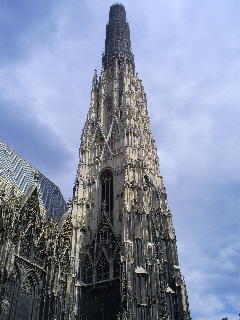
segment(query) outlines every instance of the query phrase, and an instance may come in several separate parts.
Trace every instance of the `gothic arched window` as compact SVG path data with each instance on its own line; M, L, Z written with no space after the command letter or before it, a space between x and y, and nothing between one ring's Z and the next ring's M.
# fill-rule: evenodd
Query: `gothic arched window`
M4 316L5 311L6 313L6 319L14 319L16 311L18 299L20 288L20 274L18 269L15 265L15 267L12 274L10 275L9 280L9 285L6 289L4 293L5 293L5 300L8 301L8 302L10 306L10 310L2 310L3 315L3 319L5 319ZM7 315L8 311L9 313L8 318Z
M103 253L97 264L97 281L103 281L109 279L109 264L107 259Z
M100 181L101 179L101 199L102 203L105 202L106 206L106 212L109 218L111 223L113 224L113 174L111 170L110 169L106 169L102 172L101 176Z
M86 256L82 271L82 281L86 284L92 283L92 265L88 257L89 256Z
M118 251L113 262L113 276L114 278L118 278L120 275L120 252Z
M109 97L107 100L106 108L107 116L107 132L109 131L112 121L112 99Z
M38 307L36 299L37 293L37 280L32 277L32 275L28 275L23 281L23 283L20 292L19 292L16 315L17 315L17 319L21 320L25 320L27 319L31 320L37 318L37 311Z

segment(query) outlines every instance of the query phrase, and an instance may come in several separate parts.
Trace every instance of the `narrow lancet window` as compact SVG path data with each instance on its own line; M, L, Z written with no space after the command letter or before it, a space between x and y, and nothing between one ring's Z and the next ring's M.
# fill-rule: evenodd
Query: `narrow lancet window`
M101 177L101 184L102 188L101 193L102 193L101 198L103 204L104 201L106 208L106 212L108 216L111 223L113 224L113 174L111 170L110 169L106 169L102 172Z
M109 131L112 121L112 99L110 98L108 98L107 103L106 109L107 113L107 132Z

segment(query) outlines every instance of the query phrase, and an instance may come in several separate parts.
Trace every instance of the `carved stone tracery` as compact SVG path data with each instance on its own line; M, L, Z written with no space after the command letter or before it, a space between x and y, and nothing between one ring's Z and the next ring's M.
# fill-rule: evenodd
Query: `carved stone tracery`
M38 191L36 186L31 186L29 190L24 198L20 199L16 197L13 189L10 198L3 202L0 197L0 239L1 243L0 258L0 298L0 311L1 319L15 319L19 320L34 319L52 319L54 313L60 315L64 307L65 302L62 299L62 304L57 307L55 304L54 292L58 292L60 298L65 300L66 292L66 282L69 271L69 252L71 237L71 217L66 213L60 222L54 221L53 217L49 217L47 220L42 217L40 211L38 197ZM50 304L47 303L49 297Z
M178 264L175 234L172 224L171 214L168 206L167 197L159 169L159 160L155 143L152 134L147 109L146 97L142 83L135 71L133 60L121 55L112 57L105 56L101 75L98 80L95 70L91 95L91 103L81 139L79 164L77 176L77 182L94 173L95 184L93 188L83 183L75 186L76 205L73 205L73 221L80 224L79 229L75 229L73 237L77 239L77 245L71 244L76 257L74 267L76 277L79 273L83 284L80 290L82 296L79 311L85 298L89 296L93 285L98 285L101 289L96 295L92 295L92 299L101 300L100 296L105 282L117 279L116 289L121 293L121 316L125 319L153 319L157 318L168 319L181 319L177 315L182 309L187 315L187 319L190 319L189 311L186 297L176 292L176 288L181 282L181 274L176 278L173 266ZM121 28L124 23L125 10L121 5L117 4L110 9L110 20L107 29ZM116 15L121 14L121 18L117 18L119 25L111 24L111 13L116 11ZM115 41L107 31L106 45ZM82 319L87 319L85 314ZM111 50L106 46L107 51Z

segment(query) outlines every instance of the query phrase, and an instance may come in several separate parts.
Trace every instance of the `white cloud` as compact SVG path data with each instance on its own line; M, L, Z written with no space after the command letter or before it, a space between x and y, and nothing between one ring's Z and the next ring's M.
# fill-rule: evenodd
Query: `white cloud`
M235 320L237 319L237 315L236 314L232 314L221 312L220 314L214 315L207 315L207 319L210 320L219 320L223 319L227 317L228 319L229 320ZM206 320L206 319L205 315L204 317L201 316L199 317L194 318L194 320Z
M225 306L224 302L219 299L215 296L211 295L208 295L203 298L203 297L196 293L193 298L193 302L191 307L193 313L201 315L200 316L200 320L201 318L208 319L209 315L220 314L218 313L222 312Z

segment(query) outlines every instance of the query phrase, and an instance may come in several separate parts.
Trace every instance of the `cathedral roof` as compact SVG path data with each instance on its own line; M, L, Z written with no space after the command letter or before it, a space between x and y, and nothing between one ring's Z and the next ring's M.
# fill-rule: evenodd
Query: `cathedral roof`
M39 179L37 185L39 194L39 198L40 208L43 215L53 214L56 218L60 218L63 213L67 210L67 205L58 186L57 186L40 172L22 158L3 142L0 139L0 188L5 190L6 195L9 195L12 187L15 187L15 192L20 195L24 197L30 187L35 184L34 176L37 172Z

